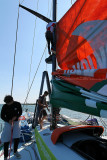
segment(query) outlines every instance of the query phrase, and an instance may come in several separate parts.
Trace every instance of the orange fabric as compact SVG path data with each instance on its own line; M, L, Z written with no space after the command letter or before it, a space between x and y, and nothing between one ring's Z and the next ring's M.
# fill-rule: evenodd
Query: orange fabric
M59 67L62 69L72 69L73 64L74 65L76 66L76 63L82 60L83 59L87 58L88 55L90 55L93 62L94 68L97 69L97 61L93 53L95 50L95 48L91 46L90 45L90 41L80 36L74 35L71 34L74 32L77 27L86 22L89 22L97 20L107 20L107 0L93 0L95 1L89 0L78 0L69 10L62 18L57 24L56 30L57 36L56 54L58 62ZM100 40L102 39L98 39L99 35L97 38L98 43L93 45L100 47L101 44L103 47L104 43ZM93 27L94 26L90 26L86 28L84 28L91 32L91 30ZM87 67L84 62L83 67L84 65L84 69L87 69ZM96 39L92 39L92 42L93 40L95 44ZM103 34L103 31L100 32L102 33L98 33L101 35ZM90 63L89 65L90 69L91 69ZM87 59L88 63L90 62Z
M25 116L21 116L20 115L19 120L25 120Z
M52 75L54 75L63 80L67 81L69 83L73 84L77 86L84 87L82 88L88 89L92 88L97 82L100 82L107 79L106 75L107 73L107 69L101 69L97 70L94 74L94 77L83 76L75 75L64 76L64 70L58 70L52 73Z
M91 88L98 82L100 82L104 80L105 79L100 79L88 77L78 76L72 76L72 78L68 77L60 76L58 76L60 79L65 80L65 81L74 85L82 87L89 90Z

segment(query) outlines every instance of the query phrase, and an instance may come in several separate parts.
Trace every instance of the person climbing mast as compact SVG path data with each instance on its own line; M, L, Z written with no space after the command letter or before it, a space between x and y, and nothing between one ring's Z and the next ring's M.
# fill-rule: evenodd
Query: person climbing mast
M56 26L56 22L49 22L46 27L46 31L45 35L48 45L48 52L50 56L47 58L46 57L46 61L45 59L46 63L50 63L52 60L52 56L51 52L55 54L56 54L56 50L55 46L56 40L55 41L56 37L55 39L54 34ZM50 43L51 45L51 50L50 47Z

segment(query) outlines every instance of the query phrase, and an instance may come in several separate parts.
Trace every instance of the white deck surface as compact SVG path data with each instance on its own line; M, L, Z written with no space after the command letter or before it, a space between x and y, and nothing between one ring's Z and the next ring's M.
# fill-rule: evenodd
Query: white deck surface
M18 151L21 155L21 159L19 160L39 160L38 156L39 158L39 155L37 153L38 151L36 147L36 144L33 137L33 140L25 144L23 143L19 143L18 150ZM12 146L10 157L10 160L16 160L17 159L13 154L13 143ZM4 156L3 154L0 158L0 160L4 160ZM3 151L0 151L0 155L1 155Z
M80 156L74 151L63 144L59 142L54 145L51 140L51 138L52 130L51 132L49 128L50 126L45 123L44 126L45 129L44 130L40 130L40 129L39 125L37 128L39 132L39 133L41 136L43 140L48 147L52 152L53 154L56 158L56 159L61 160L70 160L68 159L73 160L84 160L84 158Z
M40 135L47 146L51 151L56 158L58 160L84 160L84 158L71 149L70 146L68 145L69 147L67 147L64 143L58 142L54 145L51 140L51 135L53 131L50 130L50 122L45 121L43 127L45 129L41 130L39 125L38 124L37 129ZM34 134L34 130L32 130L33 132L33 140L29 142L24 145L21 143L20 142L18 151L21 155L21 159L19 160L40 160L39 154L36 143L35 142ZM11 152L10 160L16 160L16 158L13 154L13 150ZM0 157L0 160L4 160L4 155ZM65 139L67 144L69 143L69 140L67 139ZM74 139L70 138L72 139L72 144L74 140L75 139L75 136L73 137ZM60 124L59 127L64 126ZM0 151L0 156L2 152L3 151ZM76 137L77 140L79 138L77 137ZM11 147L13 148L13 146Z

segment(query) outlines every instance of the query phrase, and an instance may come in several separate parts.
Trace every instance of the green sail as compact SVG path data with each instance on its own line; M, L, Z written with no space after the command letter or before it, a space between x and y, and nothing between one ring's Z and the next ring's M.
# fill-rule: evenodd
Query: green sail
M94 96L94 92L90 97L91 92L87 90L84 90L81 88L66 82L62 80L53 80L52 82L53 88L50 100L50 104L51 103L53 107L67 108L71 110L72 110L76 111L93 115L101 117L107 117L107 102L100 100L102 98L103 100L103 96L99 95L96 93L95 94L95 98ZM86 93L84 95L82 92L82 91ZM96 95L97 94L97 97Z

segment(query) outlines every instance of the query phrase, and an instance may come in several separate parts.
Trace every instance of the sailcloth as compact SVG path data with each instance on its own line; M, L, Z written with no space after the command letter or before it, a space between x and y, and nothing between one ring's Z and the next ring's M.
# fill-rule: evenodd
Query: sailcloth
M60 69L52 73L60 79L53 81L53 90L51 98L51 103L55 106L65 107L69 104L69 108L74 110L91 114L104 117L107 117L107 77L107 8L107 0L77 0L76 2L67 12L60 20L57 24L56 31L57 42L56 47L56 55L58 63ZM70 98L64 99L66 94ZM77 94L77 88L79 89ZM80 104L77 104L77 100L78 102ZM73 86L73 91L72 89ZM58 91L58 96L57 94Z

